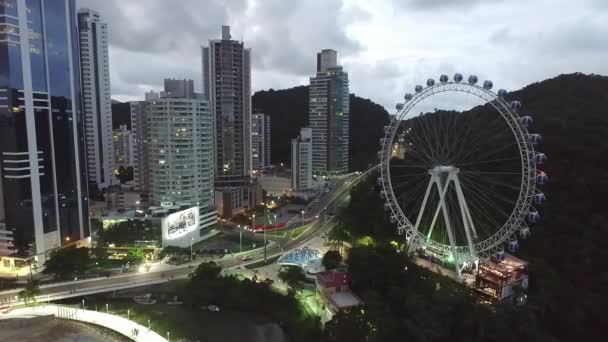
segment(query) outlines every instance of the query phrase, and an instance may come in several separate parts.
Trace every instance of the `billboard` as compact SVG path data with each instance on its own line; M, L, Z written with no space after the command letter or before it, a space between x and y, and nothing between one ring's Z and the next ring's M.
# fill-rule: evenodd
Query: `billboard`
M167 239L174 239L184 235L198 227L198 207L192 207L179 212L174 213L169 215L166 219L167 223Z

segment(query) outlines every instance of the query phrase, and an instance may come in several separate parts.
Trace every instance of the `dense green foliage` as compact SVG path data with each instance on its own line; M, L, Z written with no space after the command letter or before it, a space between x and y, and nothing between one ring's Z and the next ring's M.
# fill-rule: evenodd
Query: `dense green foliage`
M75 248L74 246L60 249L53 252L48 260L44 263L45 269L41 272L52 275L56 278L63 280L71 279L80 275L85 274L92 264L91 257L88 248Z
M335 250L328 250L323 256L322 260L322 264L326 270L330 270L338 268L341 264L342 260L342 256L339 251Z
M320 337L320 323L317 317L307 316L305 311L293 295L284 296L272 291L268 284L255 282L248 279L240 280L233 276L221 276L221 268L213 262L201 264L194 272L189 283L186 287L184 295L185 302L194 310L200 310L201 306L213 304L228 309L262 314L279 323L293 342L318 341Z
M522 101L524 113L529 113L535 119L530 131L542 133L544 140L538 149L550 156L545 168L552 181L542 189L549 200L546 205L538 208L543 216L543 223L533 227L531 240L522 241L520 256L530 262L530 275L529 302L525 310L508 306L498 307L492 315L484 308L476 308L472 311L483 324L475 328L489 332L503 331L505 338L515 341L514 334L533 328L538 334L542 331L560 340L569 341L584 337L603 336L603 312L608 302L604 293L608 285L608 270L603 264L608 256L608 214L605 203L608 193L608 175L605 170L608 147L605 137L608 132L608 77L591 75L571 74L533 84L508 95L507 99ZM340 235L353 241L362 236L370 235L379 240L398 238L394 229L386 220L381 201L375 188L375 175L351 190L352 201L340 214ZM450 305L449 297L436 301L436 294L418 297L420 307L434 305L440 308ZM458 311L460 321L470 325L474 316ZM382 268L388 263L383 259L371 265ZM415 329L411 322L402 321L400 326ZM345 316L337 320L356 321L358 317ZM429 335L425 334L410 340L427 340ZM388 276L391 272L370 274L376 276ZM522 340L535 340L528 335L521 335ZM443 320L431 315L426 320ZM429 281L418 290L422 294ZM362 273L354 268L353 277ZM366 272L381 272L371 267ZM366 302L372 297L362 294ZM477 108L473 111L481 111L485 108ZM500 323L492 317L500 317ZM390 297L391 302L399 297Z
M461 341L552 341L539 327L533 307L516 307L511 305L497 306L494 311L490 306L478 304L467 288L449 279L426 270L409 261L406 255L389 245L379 244L375 246L359 246L352 249L347 262L353 281L353 290L362 297L365 304L359 309L337 315L325 326L324 337L325 341Z
M309 95L307 86L301 86L288 89L261 91L256 92L252 98L253 108L271 116L271 158L273 163L289 163L290 159L291 139L298 137L301 127L306 127L308 123L308 107ZM370 163L374 163L379 146L379 140L383 133L383 127L388 121L388 114L384 108L368 99L364 99L350 94L350 134L349 167L351 171L368 169Z
M303 272L302 268L295 266L283 266L278 275L280 279L286 283L292 290L297 290L301 289L304 281L306 281L306 277Z
M92 219L91 222L92 230L95 237L95 241L98 246L105 246L108 244L114 244L115 246L122 247L132 246L135 241L155 241L160 244L161 237L160 224L154 224L147 220L131 219L115 223L108 226L104 229L100 220Z

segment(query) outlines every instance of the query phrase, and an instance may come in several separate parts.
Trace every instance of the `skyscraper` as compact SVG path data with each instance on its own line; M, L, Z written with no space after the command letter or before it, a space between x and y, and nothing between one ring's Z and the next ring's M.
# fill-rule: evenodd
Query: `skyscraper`
M317 75L310 78L309 97L309 121L312 131L312 159L313 175L318 176L335 176L348 173L349 123L349 90L348 75L337 62L337 51L326 49L317 54Z
M291 165L292 173L292 189L299 190L308 189L312 187L312 132L311 128L301 128L301 132L299 138L292 140L291 159L292 167Z
M113 130L113 148L114 154L113 158L115 167L117 168L121 167L125 168L133 166L133 142L132 135L131 131L127 129L127 125L120 125L119 129Z
M133 165L134 187L136 191L140 192L143 202L147 202L148 195L150 190L150 172L148 164L149 156L149 143L148 114L150 102L159 99L158 93L146 93L146 101L136 101L130 102L131 122L131 128L133 143Z
M251 147L252 163L252 168L254 172L263 170L270 167L270 128L270 116L260 113L252 115Z
M82 88L83 94L84 123L87 163L87 170L89 183L93 183L102 188L112 184L114 180L114 169L112 133L112 118L108 44L108 31L107 24L101 21L99 13L88 9L81 9L78 13L79 43Z
M163 95L158 100L149 101L147 109L148 113L148 148L149 152L148 167L150 171L150 195L153 203L168 206L183 203L199 206L200 215L199 225L201 229L216 223L216 212L214 206L213 177L213 167L212 120L207 101L203 99L201 94L192 93L191 96L175 97L170 88L165 88ZM183 80L181 85L170 82L171 86L185 87L193 81Z
M86 169L84 151L83 129L75 4L73 0L42 1L37 0L5 0L0 3L0 117L0 214L0 255L2 259L1 270L23 266L28 258L43 262L47 252L63 245L70 244L89 236Z
M217 211L224 217L231 217L235 211L255 206L261 199L261 190L257 184L251 180L252 168L251 145L251 50L245 48L243 42L232 40L229 26L222 26L222 34L221 39L209 40L209 47L202 47L203 88L205 97L209 100L210 109L213 117L214 133L214 166L216 193L215 198Z
M211 112L214 116L215 168L216 186L228 186L241 185L251 174L252 167L251 162L251 97L250 50L245 48L243 42L232 40L229 26L222 26L222 39L209 40L209 47L202 47L203 83L204 96L209 100Z

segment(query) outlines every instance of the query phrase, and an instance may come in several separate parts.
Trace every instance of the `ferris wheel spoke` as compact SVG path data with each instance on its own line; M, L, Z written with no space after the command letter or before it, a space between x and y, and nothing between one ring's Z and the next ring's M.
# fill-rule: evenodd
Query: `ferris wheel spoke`
M488 184L501 186L501 187L511 189L518 191L520 190L520 187L513 186L513 184L506 183L495 179L478 175L474 176L470 176L473 181L484 182L487 186Z
M521 161L521 160L520 156L516 158L505 158L491 159L466 163L458 163L457 167L469 166L473 165L490 164L506 161ZM463 172L462 169L461 172Z

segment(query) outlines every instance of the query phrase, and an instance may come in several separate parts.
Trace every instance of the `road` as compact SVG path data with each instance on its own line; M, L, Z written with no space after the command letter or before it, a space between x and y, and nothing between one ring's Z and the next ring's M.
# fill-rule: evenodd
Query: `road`
M232 268L244 266L264 259L264 252L263 248L237 255L228 255L218 259L205 258L197 260L190 264L175 266L162 263L152 264L149 271L124 274L114 276L51 284L40 286L40 294L36 298L40 301L82 296L97 292L107 292L123 288L143 286L167 281L171 279L184 278L201 263L212 260L224 268ZM310 207L308 214L304 219L311 223L310 227L295 239L289 237L274 239L277 243L267 249L266 254L268 258L279 255L289 250L297 248L319 234L326 234L334 225L332 216L327 214L335 213L336 200L348 194L348 188L354 183L365 176L367 172L361 175L351 175L338 181L331 191L320 196L319 201ZM18 297L19 289L0 292L0 308L22 304ZM250 261L242 262L240 257L244 255L251 256Z

